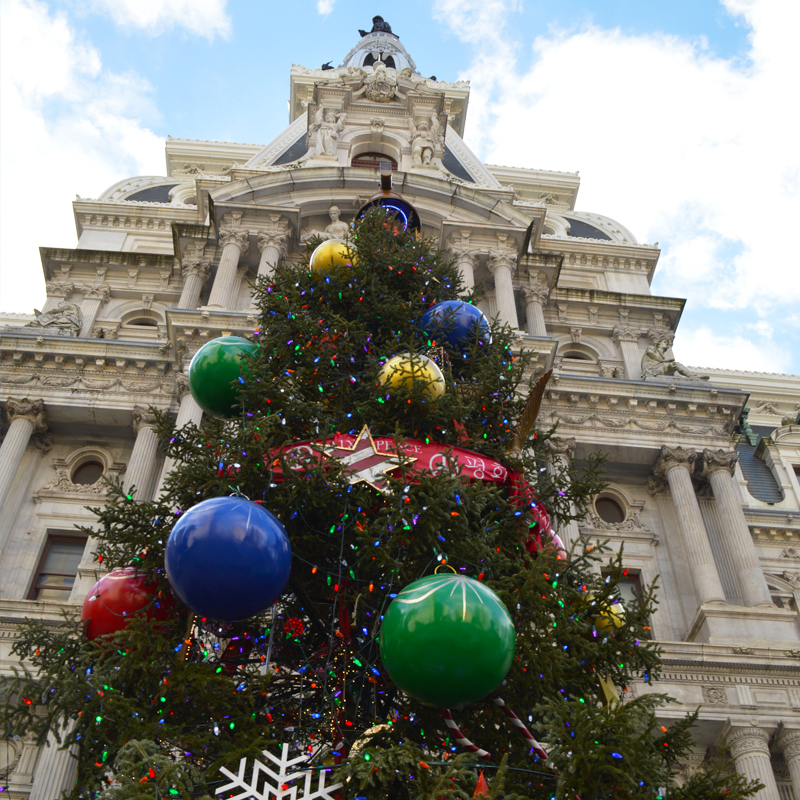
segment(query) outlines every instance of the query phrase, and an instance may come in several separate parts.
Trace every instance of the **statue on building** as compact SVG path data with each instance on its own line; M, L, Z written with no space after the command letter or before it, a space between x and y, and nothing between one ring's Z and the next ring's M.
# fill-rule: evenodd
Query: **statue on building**
M377 32L387 33L396 36L392 31L391 27L387 21L386 23L380 15L373 17L373 25L371 31L368 32L360 28L358 32L362 38L372 33Z
M692 380L708 380L709 376L702 376L695 373L673 358L668 358L666 353L672 345L669 337L660 337L657 341L648 347L642 358L642 379L676 376Z
M64 300L50 312L44 312L34 309L35 319L24 327L35 327L66 332L70 335L76 337L81 333L83 316L81 310L76 304Z
M753 431L748 419L749 414L751 410L749 406L744 406L737 425L736 432L740 434L748 441L751 446L756 446L758 442L758 435Z
M436 147L441 144L440 126L437 116L434 112L429 119L423 119L417 124L412 116L409 120L410 138L412 150L412 159L414 166L430 166Z
M395 99L402 99L402 94L398 86L396 76L390 72L382 61L378 61L374 65L371 73L365 74L360 87L354 91L351 99L355 100L362 96L374 102L385 103L390 102Z
M300 235L301 242L305 242L312 238L316 237L323 240L334 239L345 239L351 233L351 226L340 220L340 210L335 204L329 208L328 213L332 222L326 226L325 231L321 231L309 228L302 228Z
M306 142L309 147L313 139L315 150L314 155L335 157L338 141L346 121L346 114L342 112L337 114L332 110L320 106L315 115L314 122L309 128Z

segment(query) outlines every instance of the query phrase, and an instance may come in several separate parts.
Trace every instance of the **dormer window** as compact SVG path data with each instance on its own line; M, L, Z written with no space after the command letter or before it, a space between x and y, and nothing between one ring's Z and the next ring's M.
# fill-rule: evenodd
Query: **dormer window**
M395 61L392 56L387 56L382 59L375 57L371 52L364 58L363 66L373 66L377 62L382 60L384 65L388 68L396 69Z

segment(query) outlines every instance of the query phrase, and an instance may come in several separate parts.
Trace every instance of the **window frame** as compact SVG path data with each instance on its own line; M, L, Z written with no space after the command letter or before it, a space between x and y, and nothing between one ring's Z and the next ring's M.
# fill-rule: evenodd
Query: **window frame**
M43 575L52 575L58 577L73 577L77 580L78 570L73 574L49 572L43 574L43 568L50 551L53 542L65 542L77 544L81 544L83 548L81 555L82 560L88 536L54 533L47 532L45 543L36 566L26 598L28 600L43 602L58 602L60 601L39 599L36 595L40 589L49 588L59 591L59 587L45 587L39 585ZM68 589L64 587L64 597L63 602L68 603L74 584Z

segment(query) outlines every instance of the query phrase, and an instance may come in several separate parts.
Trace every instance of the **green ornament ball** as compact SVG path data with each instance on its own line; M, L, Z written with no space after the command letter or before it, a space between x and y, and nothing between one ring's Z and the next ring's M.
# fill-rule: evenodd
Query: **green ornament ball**
M204 411L214 416L231 419L241 415L240 378L247 377L245 368L241 361L243 354L254 355L259 347L245 338L234 336L223 336L208 342L197 351L190 364L188 374L189 388L194 399Z
M440 708L454 708L470 704L487 696L500 685L510 669L515 648L515 629L508 610L495 592L477 580L456 574L437 574L415 581L400 592L388 608L383 623L380 638L381 657L388 675L401 690L421 703Z

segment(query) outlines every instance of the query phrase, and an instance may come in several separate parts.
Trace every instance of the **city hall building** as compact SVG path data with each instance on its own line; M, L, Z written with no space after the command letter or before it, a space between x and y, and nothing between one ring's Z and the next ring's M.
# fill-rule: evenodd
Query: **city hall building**
M628 593L659 577L660 593L650 632L663 648L664 674L657 686L632 685L631 693L659 690L679 700L663 712L674 718L701 707L691 771L725 740L740 772L765 783L758 800L800 800L800 423L800 377L684 366L674 359L671 347L686 301L651 294L659 247L639 242L623 223L580 207L578 174L483 164L463 140L471 91L468 82L447 83L423 76L402 43L380 17L335 69L291 68L288 127L266 145L168 139L165 176L133 176L110 187L97 198L73 202L77 239L73 248L50 248L44 228L40 250L48 297L40 312L0 315L3 428L0 470L0 670L10 673L15 626L26 617L58 621L63 607L80 604L98 576L91 542L74 527L94 524L87 507L104 504L106 478L118 478L142 500L156 496L172 464L160 454L151 407L176 413L178 425L201 422L202 413L187 389L186 369L195 351L215 336L252 334L256 321L249 288L256 276L269 276L280 259L299 259L309 236L340 238L378 185L380 164L391 164L393 188L418 210L424 233L455 259L466 287L482 287L482 310L518 331L517 346L534 354L536 371L553 370L538 424L559 424L553 459L605 451L608 483L586 518L559 531L568 542L601 539L624 549ZM13 799L53 800L75 775L69 753L10 736L0 747L0 775Z

